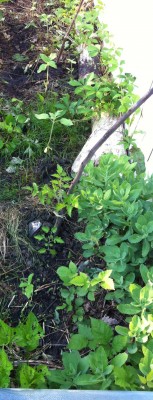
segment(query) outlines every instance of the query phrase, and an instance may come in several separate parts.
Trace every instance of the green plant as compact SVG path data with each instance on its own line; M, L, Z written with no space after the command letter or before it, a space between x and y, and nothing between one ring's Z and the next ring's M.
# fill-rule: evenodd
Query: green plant
M125 335L116 335L110 326L103 321L91 318L88 324L78 324L78 333L71 336L68 347L71 351L71 353L63 353L63 361L64 369L60 371L52 371L49 377L49 382L53 382L56 383L58 388L98 389L99 390L146 390L148 385L151 389L152 385L152 376L151 367L153 358L153 354L151 348L149 349L145 346L139 346L139 354L138 358L133 358L134 349ZM80 356L79 351L81 351L86 348L86 356Z
M48 39L49 31L49 26L52 25L52 20L53 18L51 14L46 14L44 13L39 16L41 23L43 23L44 26L46 26L47 33L47 37Z
M68 267L62 266L58 268L57 273L61 280L62 280L65 287L61 289L61 295L65 301L62 306L57 307L57 309L62 309L66 308L68 312L73 312L73 320L74 322L83 320L84 312L84 308L83 306L87 298L90 301L95 301L95 295L99 288L102 288L106 290L114 290L114 285L113 281L110 277L112 271L110 270L102 271L92 279L87 274L82 272L78 272L77 266L72 262L70 262Z
M38 347L40 338L43 336L43 330L40 325L35 315L31 312L30 312L27 317L25 323L21 322L14 328L11 327L5 323L1 320L0 321L0 346L13 346L14 344L20 347L25 349L27 352L35 350Z
M55 256L57 253L54 247L57 244L63 244L64 242L61 237L57 236L56 235L56 228L49 228L48 226L44 226L40 229L44 232L41 234L40 234L33 236L41 243L42 241L42 246L38 251L38 253L43 254L47 252L48 252L53 256Z
M19 287L22 288L22 292L28 299L28 300L32 298L33 293L34 289L34 284L33 286L32 281L34 274L32 273L30 274L29 275L27 279L26 278L22 278Z
M23 54L17 53L13 55L12 59L15 61L20 62L27 61L28 59L28 57Z
M1 349L0 352L0 386L1 388L5 388L9 387L10 383L10 373L13 369L13 365L9 360L7 355L4 349Z
M85 258L97 253L102 255L108 266L117 272L130 272L132 266L135 266L147 260L148 254L151 256L152 230L152 225L153 209L151 200L153 191L153 181L151 177L148 181L144 178L144 174L135 174L135 163L129 163L128 156L123 156L119 157L107 154L101 158L97 167L94 166L93 162L89 163L85 170L86 176L82 178L78 186L77 192L82 193L79 197L79 219L86 222L85 233L76 233L76 238L85 243L83 246Z
M68 183L71 179L66 173L60 165L57 165L57 171L56 173L51 175L52 179L51 180L51 185L45 184L40 190L36 183L33 183L33 187L27 187L25 188L31 191L33 196L38 196L39 199L41 203L45 205L45 204L50 205L53 212L56 216L57 216L60 211L65 208L66 208L68 215L71 216L72 211L73 207L77 208L78 204L78 196L74 195L75 194L67 195L67 190L69 186L69 183Z
M39 67L37 71L37 73L41 73L42 71L46 71L46 82L44 82L45 86L45 88L46 92L49 84L49 70L50 66L52 68L57 68L56 64L53 60L56 58L56 54L54 53L52 53L48 56L44 54L40 54L40 58L43 62Z
M44 151L46 153L51 150L52 150L50 146L52 138L54 127L55 123L59 122L61 124L65 126L72 126L73 124L73 123L70 119L64 118L60 118L66 113L61 110L59 110L54 113L49 112L49 114L44 113L40 114L35 114L35 117L39 120L50 120L51 124L50 136L48 142L48 143Z
M134 95L133 90L134 89L133 82L133 78L128 77L128 81L126 75L122 77L121 83L119 83L113 79L109 79L106 77L98 78L92 71L86 78L82 78L78 80L72 80L68 83L75 88L74 93L79 97L79 101L76 109L77 114L83 114L89 118L98 115L100 116L102 112L106 112L110 115L118 115L127 111L138 97ZM88 100L88 107L86 107L86 103ZM80 97L82 101L80 105ZM129 82L131 78L131 83Z

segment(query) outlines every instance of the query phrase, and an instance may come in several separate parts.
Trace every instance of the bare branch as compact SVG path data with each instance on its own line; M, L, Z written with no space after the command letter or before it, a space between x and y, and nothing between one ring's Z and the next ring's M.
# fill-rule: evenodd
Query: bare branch
M128 118L144 103L153 95L153 87L149 92L139 99L126 113L121 116L118 120L104 135L93 147L83 161L74 179L71 184L67 193L68 194L70 194L82 175L84 169L86 165L91 159L95 153L104 142L125 122L125 120Z
M153 95L153 87L149 92L139 99L125 114L121 116L118 120L104 135L93 147L83 161L77 173L68 190L67 194L71 193L78 182L83 173L83 171L86 165L91 159L95 153L104 142L125 122L127 118L128 118L144 103ZM62 222L65 215L65 211L64 208L56 219L55 224L56 229L56 234L58 233Z
M73 26L78 15L84 2L84 0L81 0L79 4L78 8L74 17L65 35L63 39L63 42L61 48L57 57L57 62L58 64L60 60L63 52L64 50L65 43Z

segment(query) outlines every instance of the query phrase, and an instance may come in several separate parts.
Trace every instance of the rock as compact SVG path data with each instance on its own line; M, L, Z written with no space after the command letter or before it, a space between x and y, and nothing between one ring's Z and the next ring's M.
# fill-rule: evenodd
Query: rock
M42 223L38 220L37 220L30 222L28 225L28 233L29 237L33 237L38 231L41 227L42 225Z

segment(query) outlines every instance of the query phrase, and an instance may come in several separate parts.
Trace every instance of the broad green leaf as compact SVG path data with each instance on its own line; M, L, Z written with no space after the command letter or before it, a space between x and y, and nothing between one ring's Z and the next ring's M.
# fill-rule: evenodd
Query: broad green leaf
M38 347L40 338L44 335L43 330L38 321L35 315L31 312L28 315L27 319L25 324L21 322L19 324L15 329L15 333L13 341L17 346L25 348L27 351L31 351L36 349Z
M4 349L1 349L0 352L0 387L2 388L6 388L10 387L10 373L12 369L13 371L13 365L9 360L7 355Z
M142 264L140 267L140 270L141 276L145 284L147 284L149 279L148 274L149 276L149 271L147 267L146 266Z
M141 286L133 283L131 285L130 283L129 290L130 292L133 300L138 304L140 303L140 298Z
M56 58L56 53L52 53L48 56L47 56L44 54L40 54L40 58L46 63L48 63L52 60Z
M52 67L50 68L55 68L56 70L57 66L56 63L54 61L50 60L48 63L48 66Z
M121 326L119 326L119 325L115 327L116 332L119 334L127 337L128 335L128 328Z
M113 354L121 352L124 348L125 350L125 348L127 344L127 336L124 336L118 335L114 337L112 343L112 350Z
M106 281L100 283L100 285L103 289L108 290L115 290L114 283L113 279L111 278L106 278Z
M87 386L94 385L101 382L102 380L103 379L99 376L96 377L95 375L87 374L83 374L81 375L76 377L74 381L74 383L78 386Z
M82 86L81 82L80 82L76 80L70 80L69 83L70 85L75 87L80 86Z
M47 64L41 64L38 69L37 72L37 73L41 73L41 72L46 70L47 68Z
M112 328L109 325L102 321L94 318L91 318L91 328L94 340L95 343L103 345L103 346L109 343L112 338L113 334Z
M139 317L136 315L135 315L130 322L129 327L130 333L129 331L129 336L134 336L138 333L142 332L141 331L141 321L140 317ZM132 332L132 335L131 334Z
M42 228L40 228L44 231L42 232L48 233L50 231L50 227L48 226L42 226Z
M150 372L152 364L153 364L153 353L148 349L146 348L148 347L142 346L142 349L144 356L140 361L139 366L140 371L145 375L146 375Z
M128 358L128 354L126 353L121 353L117 355L111 360L111 364L115 366L120 367L125 364Z
M89 280L87 274L81 272L80 275L77 276L71 279L70 284L77 286L83 286L87 284L89 284Z
M106 368L108 365L108 361L106 353L103 347L99 346L95 351L96 352L91 352L89 355L89 359L90 367L92 371L94 374L99 373L101 373L100 374L105 372Z
M105 244L109 246L115 245L121 242L122 238L120 235L112 235L106 240Z
M129 240L130 243L138 243L142 241L143 237L143 236L136 234L134 234L130 236L128 240Z
M141 311L141 307L137 307L133 305L127 304L121 304L117 306L117 307L120 313L121 312L123 314L127 314L131 315L140 313Z
M145 239L143 240L142 251L142 257L146 257L148 254L150 250L150 244L147 239Z
M72 350L82 350L82 349L87 347L88 341L88 339L80 334L74 334L76 335L72 335L69 341L68 348Z
M72 274L73 273L74 274L78 272L78 268L77 268L76 264L71 261L70 260L69 267L69 268Z
M49 374L49 372L47 366L43 365L41 365L37 367L32 367L28 365L24 364L19 368L18 377L19 375L20 385L22 388L37 389L41 389L46 388L46 378Z
M137 384L136 386L137 380L137 370L133 367L129 365L129 366L116 367L115 365L114 370L115 371L113 371L115 379L115 384L125 390L133 390L137 388Z
M61 118L60 121L61 124L67 126L72 126L73 124L72 120L64 118Z
M78 351L72 350L71 353L65 352L62 355L62 359L65 370L70 374L75 376L77 373L77 371L78 365L81 359L81 357Z
M146 306L152 304L153 300L153 290L152 286L148 285L147 285L141 289L140 294L140 301L142 305Z
M44 120L49 119L49 115L45 113L41 113L43 114L35 114L35 117L40 120L46 119Z
M2 346L9 345L12 341L13 339L14 329L8 325L2 320L0 320L0 346Z

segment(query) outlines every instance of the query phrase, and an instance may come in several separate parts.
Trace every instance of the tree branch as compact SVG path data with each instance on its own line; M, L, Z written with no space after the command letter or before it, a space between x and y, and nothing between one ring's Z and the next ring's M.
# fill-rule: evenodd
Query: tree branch
M149 92L139 99L126 113L121 116L118 120L103 136L93 147L85 158L81 164L77 174L76 175L69 188L67 194L68 194L72 193L73 189L78 182L81 176L86 165L91 159L95 153L104 142L125 122L125 120L128 118L144 103L153 95L153 87Z
M85 158L81 164L79 169L67 192L67 195L71 193L78 182L83 173L83 171L86 165L91 159L95 153L104 142L126 121L127 117L128 118L144 103L153 95L153 87L149 92L139 99L125 114L121 116L118 120L104 135L93 147ZM56 231L56 235L58 233L64 216L65 215L65 211L63 208L60 213L55 222Z
M63 39L63 42L61 48L57 57L57 62L58 64L61 58L62 54L63 53L66 40L67 39L72 28L79 13L84 2L84 0L80 0L80 2L78 8L74 17L65 35Z

